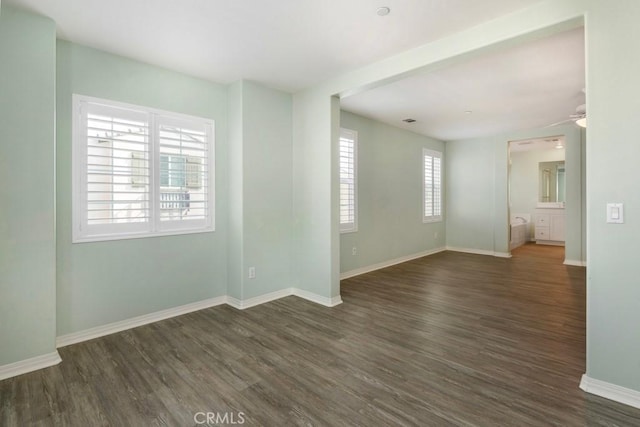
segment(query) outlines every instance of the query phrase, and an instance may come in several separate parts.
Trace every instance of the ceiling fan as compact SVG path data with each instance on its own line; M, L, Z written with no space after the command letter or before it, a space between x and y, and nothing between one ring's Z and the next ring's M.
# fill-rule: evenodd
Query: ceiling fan
M585 128L587 127L587 123L586 104L582 104L576 107L576 111L575 114L571 114L568 119L549 125L549 127L555 126L569 122L574 122L579 126ZM586 95L586 90L584 87L581 92Z
M576 113L569 116L571 118L549 125L551 127L570 122L575 122L579 126L585 128L587 127L586 118L587 117L586 110L586 104L580 104L576 109Z

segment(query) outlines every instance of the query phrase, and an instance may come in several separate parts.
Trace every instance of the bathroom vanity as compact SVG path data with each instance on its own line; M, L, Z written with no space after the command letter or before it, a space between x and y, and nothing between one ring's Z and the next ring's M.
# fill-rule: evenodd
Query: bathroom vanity
M539 162L539 199L534 214L534 237L537 244L558 245L564 246L565 242L565 161Z
M537 244L560 245L565 245L565 211L564 207L546 207L535 209L535 239Z

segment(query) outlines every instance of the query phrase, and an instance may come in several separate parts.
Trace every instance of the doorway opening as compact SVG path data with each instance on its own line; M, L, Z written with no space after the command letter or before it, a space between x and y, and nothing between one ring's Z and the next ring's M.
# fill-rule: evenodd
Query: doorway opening
M521 140L509 141L508 193L509 227L509 250L521 254L528 252L521 250L527 245L544 245L564 248L566 240L567 202L567 164L566 159L567 139L564 135L538 137ZM561 255L564 261L564 250Z

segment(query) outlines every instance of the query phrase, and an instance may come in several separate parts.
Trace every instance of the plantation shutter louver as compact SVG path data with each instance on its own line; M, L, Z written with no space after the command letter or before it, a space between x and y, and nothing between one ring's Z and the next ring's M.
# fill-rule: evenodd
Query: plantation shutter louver
M109 231L115 224L130 231L146 231L150 220L149 153L149 122L146 114L126 109L92 103L86 103L81 112L85 125L84 136L83 156L87 171L82 178L84 204L83 215L85 227L98 234Z
M423 150L424 168L424 214L423 219L425 222L438 221L442 219L442 154L439 152L425 149Z
M339 167L340 189L340 231L356 231L356 203L357 189L356 174L357 132L346 129L341 129L339 145Z
M73 242L108 240L172 234L213 231L213 194L214 190L213 167L213 121L205 119L77 95L73 95L74 116L73 121Z
M179 227L176 221L185 222L206 221L209 209L208 190L208 176L209 140L211 136L211 130L201 123L165 117L158 117L158 124L161 187L160 192L160 219L164 227L173 222L172 227Z

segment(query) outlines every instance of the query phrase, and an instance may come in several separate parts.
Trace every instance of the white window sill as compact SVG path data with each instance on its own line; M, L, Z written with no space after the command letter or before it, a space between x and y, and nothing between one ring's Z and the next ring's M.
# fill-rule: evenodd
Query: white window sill
M87 243L105 241L125 240L145 238L161 237L170 236L206 233L210 233L215 231L213 227L204 229L184 230L170 230L159 232L150 232L132 233L113 235L104 235L80 237L75 237L71 240L73 244L82 243Z
M423 220L422 222L426 224L427 223L436 223L443 222L444 220L443 218L439 217L437 218L423 218Z

